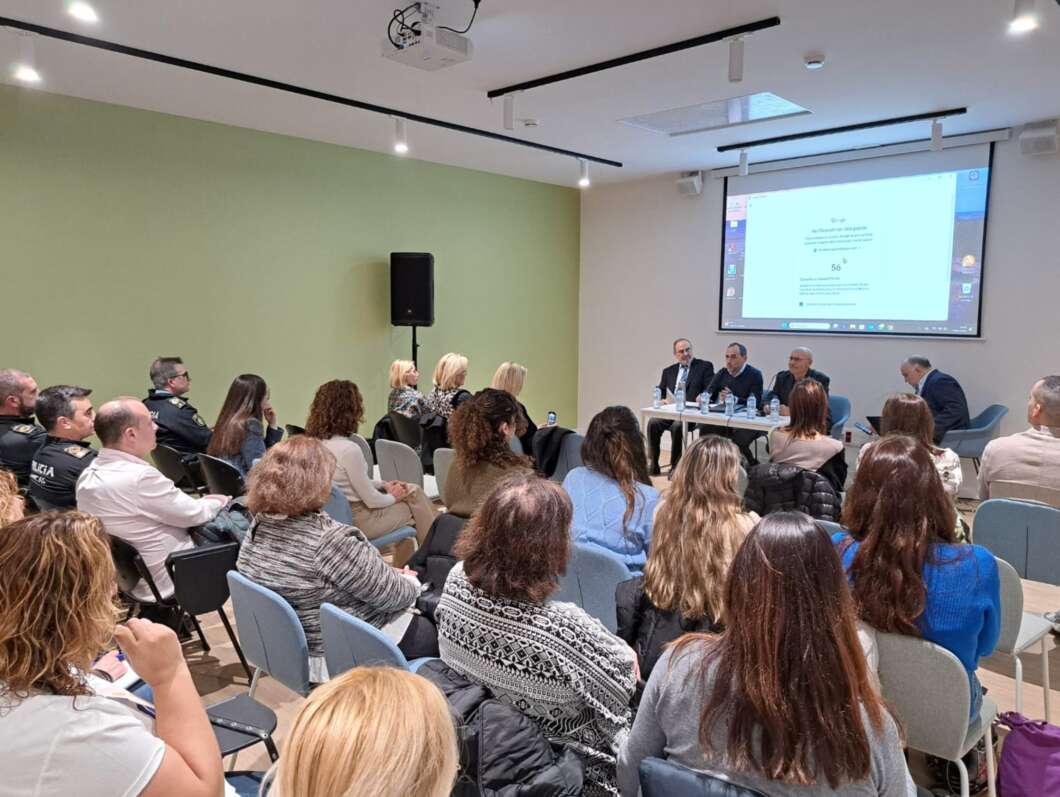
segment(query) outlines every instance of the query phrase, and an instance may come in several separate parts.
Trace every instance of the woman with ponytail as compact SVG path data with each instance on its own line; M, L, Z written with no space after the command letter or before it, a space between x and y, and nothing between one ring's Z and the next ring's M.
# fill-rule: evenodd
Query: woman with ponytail
M517 433L521 412L517 401L511 394L503 390L488 388L478 392L454 411L449 420L449 436L455 455L444 487L448 513L470 518L501 480L510 475L532 472L529 458L513 452L510 445L511 438Z
M650 545L654 510L661 494L650 482L643 436L633 412L625 406L612 406L603 410L592 419L580 452L584 466L571 470L562 483L574 505L573 535L576 542L591 543L607 549L621 557L631 571L638 573L643 570Z

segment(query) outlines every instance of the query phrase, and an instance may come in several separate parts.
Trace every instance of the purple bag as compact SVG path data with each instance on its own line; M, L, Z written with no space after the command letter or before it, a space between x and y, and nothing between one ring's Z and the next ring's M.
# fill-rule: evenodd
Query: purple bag
M1042 797L1046 795L1060 795L1060 728L1040 720L1031 720L1015 712L1007 712L998 716L998 723L1010 729L1004 741L997 772L997 797Z

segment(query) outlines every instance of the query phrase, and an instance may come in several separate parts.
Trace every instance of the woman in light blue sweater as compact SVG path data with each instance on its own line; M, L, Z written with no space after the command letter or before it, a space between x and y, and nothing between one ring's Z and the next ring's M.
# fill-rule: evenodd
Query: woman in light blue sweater
M881 631L922 637L947 649L960 659L969 677L971 717L977 716L983 695L976 674L979 659L991 654L999 638L1001 605L998 567L993 555L983 546L956 544L954 506L944 488L930 450L911 436L888 436L873 444L861 461L842 514L843 526L851 530L833 536L853 588L862 620Z
M660 496L659 491L652 486L648 473L644 440L635 416L629 408L622 406L611 406L598 413L591 422L582 446L582 459L585 465L569 472L562 484L574 505L573 536L577 542L596 544L618 555L631 571L638 573L643 570L650 544L654 511Z

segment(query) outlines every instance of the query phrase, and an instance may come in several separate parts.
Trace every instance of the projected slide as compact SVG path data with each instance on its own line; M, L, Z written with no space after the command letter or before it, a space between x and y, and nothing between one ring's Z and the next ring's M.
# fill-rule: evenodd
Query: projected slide
M726 200L720 328L774 331L977 336L978 330L982 257L990 169L980 168L727 195Z

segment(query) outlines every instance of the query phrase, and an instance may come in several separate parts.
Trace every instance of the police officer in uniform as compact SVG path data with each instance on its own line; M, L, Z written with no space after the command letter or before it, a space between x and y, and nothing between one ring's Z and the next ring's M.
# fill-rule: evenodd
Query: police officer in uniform
M94 412L90 399L91 390L77 386L59 385L41 391L36 402L36 414L48 433L45 440L32 459L30 471L30 496L40 509L57 508L64 509L76 507L76 483L82 472L97 454L84 440L93 433Z
M180 357L160 357L153 362L150 369L150 377L154 387L143 401L157 426L157 444L171 447L181 453L186 461L194 459L195 455L205 452L210 441L212 432L193 406L183 398L190 388L190 373Z
M21 489L29 486L30 463L34 454L44 441L45 430L35 422L33 415L38 392L37 382L29 374L13 369L2 369L0 373L0 467L13 472Z

